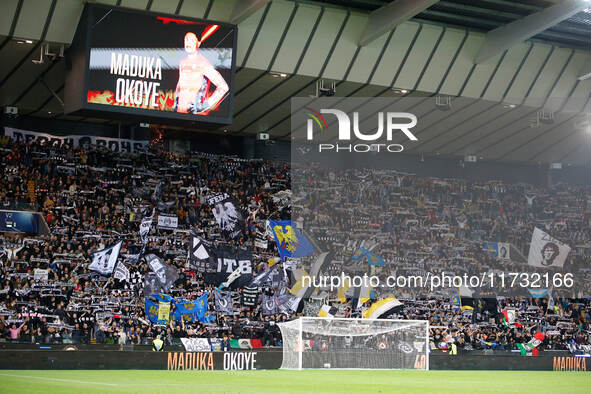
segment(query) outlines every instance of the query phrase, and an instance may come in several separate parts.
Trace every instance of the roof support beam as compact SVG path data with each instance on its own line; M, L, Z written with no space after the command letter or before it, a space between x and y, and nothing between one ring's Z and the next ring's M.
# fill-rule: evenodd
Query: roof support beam
M359 46L365 46L385 33L391 30L400 24L408 20L439 1L440 0L396 0L374 11L370 14L364 31L359 41Z
M586 64L583 69L580 73L578 80L585 80L589 78L591 78L591 58Z
M591 6L590 2L586 0L565 0L560 3L551 6L543 10L527 16L523 18L497 28L487 33L486 38L475 60L475 64L480 64L512 47L517 44L532 37Z
M230 19L230 23L234 24L238 24L256 12L256 11L265 6L271 1L269 0L239 0L234 7Z

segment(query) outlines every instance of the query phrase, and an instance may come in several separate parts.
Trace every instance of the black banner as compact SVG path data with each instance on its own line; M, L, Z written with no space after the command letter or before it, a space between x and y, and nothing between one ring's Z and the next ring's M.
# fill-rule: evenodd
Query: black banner
M217 223L225 236L233 239L239 237L244 229L245 223L245 215L237 200L234 197L227 193L220 193L207 198L207 203L211 206L213 214Z
M208 272L205 276L205 282L217 286L224 282L235 270L240 269L240 276L231 283L230 288L234 289L242 287L249 283L252 279L253 266L252 265L252 253L251 249L233 248L226 246L215 249L215 255L214 266L210 266L206 272Z
M191 268L199 272L216 272L217 268L212 271L217 263L215 252L212 244L201 237L194 235L192 235L189 253L189 263Z
M13 344L7 344L0 361L0 369L20 370L25 369L45 370L50 369L86 369L90 370L99 369L187 370L250 370L277 369L281 366L283 355L282 350L237 351L192 353L182 351L158 352L139 350L122 352L114 350L119 348L115 345L92 345L92 350L67 351L63 350L12 350ZM591 371L585 358L571 357L568 352L555 351L535 357L523 357L515 354L483 355L460 354L456 355L442 354L430 354L429 368L433 370L534 370L557 371ZM113 348L107 351L106 347ZM422 360L416 360L420 364Z
M281 366L282 358L282 352L272 352L240 351L233 352L212 352L202 353L180 352L168 352L167 359L166 370L241 370L277 369Z

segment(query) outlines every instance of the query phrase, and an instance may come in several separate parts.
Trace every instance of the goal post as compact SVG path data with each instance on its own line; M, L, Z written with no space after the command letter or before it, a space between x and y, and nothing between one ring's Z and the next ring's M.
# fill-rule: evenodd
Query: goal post
M295 320L278 324L283 338L283 354L282 369L315 369L319 368L348 369L429 369L429 325L427 320L408 320L339 318L301 317Z

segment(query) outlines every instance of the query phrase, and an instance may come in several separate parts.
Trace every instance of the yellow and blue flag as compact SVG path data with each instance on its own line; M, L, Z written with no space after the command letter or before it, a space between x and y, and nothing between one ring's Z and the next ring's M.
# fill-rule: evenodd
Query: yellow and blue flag
M204 323L208 323L216 319L207 312L208 293L204 293L202 296L192 301L188 301L184 299L179 299L175 301L175 305L176 309L174 314L175 320L179 320L183 319L190 322L199 321Z
M282 259L308 256L317 253L311 241L299 230L293 225L291 220L275 221L270 220L269 224L276 242L279 253Z
M168 320L163 317L161 312L165 312L160 310L160 305L165 306L167 303L170 308L170 303L174 300L171 296L164 294L153 294L145 299L145 311L146 315L151 322L157 324L167 324Z
M148 298L146 298L145 301L145 312L147 317L152 323L157 324L158 322L159 306L158 304L153 302Z

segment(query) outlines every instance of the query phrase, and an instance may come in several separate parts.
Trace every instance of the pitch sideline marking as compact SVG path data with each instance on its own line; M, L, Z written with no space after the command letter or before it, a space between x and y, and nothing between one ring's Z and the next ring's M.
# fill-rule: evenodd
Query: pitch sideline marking
M0 376L14 377L21 378L30 378L44 380L57 381L71 383L94 384L101 385L114 386L118 386L118 384L111 383L95 382L84 381L64 379L44 377L32 376L24 375L8 374L0 373Z

